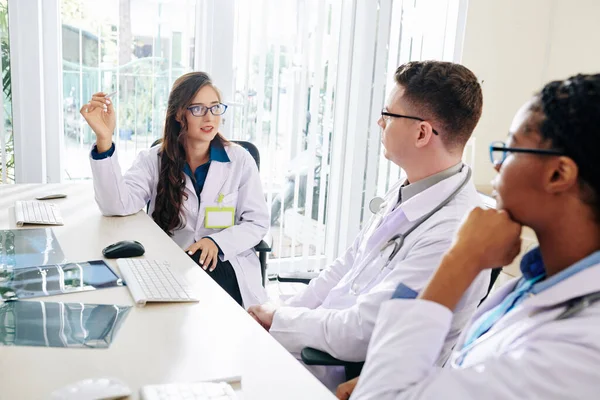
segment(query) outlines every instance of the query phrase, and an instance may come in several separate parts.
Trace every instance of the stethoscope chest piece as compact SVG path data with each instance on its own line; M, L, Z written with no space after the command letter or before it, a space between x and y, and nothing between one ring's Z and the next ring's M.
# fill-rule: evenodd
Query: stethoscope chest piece
M375 197L369 201L369 209L373 214L377 214L381 209L385 201L383 198L379 197Z

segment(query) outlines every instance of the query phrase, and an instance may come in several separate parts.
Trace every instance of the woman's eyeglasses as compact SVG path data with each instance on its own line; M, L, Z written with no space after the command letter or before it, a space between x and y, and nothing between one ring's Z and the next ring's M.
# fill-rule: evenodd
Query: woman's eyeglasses
M508 147L505 142L498 141L496 142L492 142L489 148L490 154L490 158L493 165L497 166L503 164L507 157L509 153L523 153L555 156L559 156L566 155L562 151L551 149L518 148L512 147Z
M202 105L194 105L186 108L191 112L193 116L197 117L201 117L206 115L210 111L212 115L217 116L224 114L228 106L224 104L220 103L209 107Z

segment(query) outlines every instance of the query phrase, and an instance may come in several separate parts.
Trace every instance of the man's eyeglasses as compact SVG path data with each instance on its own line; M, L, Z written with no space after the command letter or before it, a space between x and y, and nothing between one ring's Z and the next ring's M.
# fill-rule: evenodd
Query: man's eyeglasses
M543 155L558 156L566 155L562 151L551 149L541 149L523 148L507 147L506 143L500 141L496 142L492 142L489 148L490 154L490 158L493 165L497 166L503 164L507 157L509 153L523 153Z
M208 107L201 105L194 105L186 108L191 112L193 116L198 117L205 116L210 109L211 114L215 116L219 116L225 113L225 112L228 107L227 105L221 103Z
M427 120L418 117L403 115L391 113L384 110L381 110L381 115L386 122L388 121L389 117L411 119L420 121L424 122ZM439 134L436 130L432 128L432 130L435 135L439 135Z

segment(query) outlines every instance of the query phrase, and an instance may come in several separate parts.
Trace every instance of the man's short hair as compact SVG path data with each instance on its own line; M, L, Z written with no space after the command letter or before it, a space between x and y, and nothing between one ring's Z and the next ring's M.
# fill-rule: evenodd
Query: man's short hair
M480 118L482 112L483 98L481 87L475 75L467 68L461 65L449 62L433 61L414 61L402 65L396 70L395 77L396 82L404 88L406 98L420 114L416 116L432 121L432 125L439 133L440 137L447 148L464 148Z

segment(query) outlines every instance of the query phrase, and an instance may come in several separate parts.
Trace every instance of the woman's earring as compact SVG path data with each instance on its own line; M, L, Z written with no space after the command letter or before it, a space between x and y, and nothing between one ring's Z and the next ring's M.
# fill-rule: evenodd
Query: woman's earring
M226 125L226 119L224 118L222 118L221 124L224 125Z

